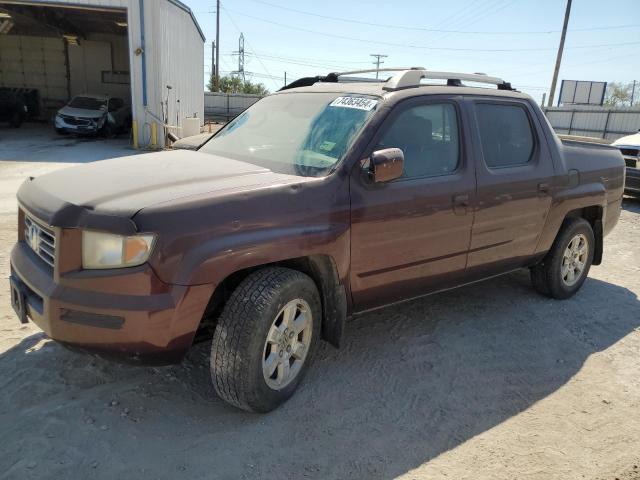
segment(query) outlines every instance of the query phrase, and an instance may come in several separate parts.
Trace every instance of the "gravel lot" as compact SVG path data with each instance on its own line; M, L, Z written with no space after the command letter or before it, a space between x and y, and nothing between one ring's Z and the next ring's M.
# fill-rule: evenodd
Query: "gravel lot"
M24 177L70 166L4 156L0 167L0 478L91 478L95 479L268 478L365 479L389 478L514 479L640 479L640 453L640 201L626 200L619 225L605 241L604 265L592 269L589 279L576 297L562 302L545 299L534 292L524 271L363 316L347 324L346 346L338 351L324 344L303 386L287 405L268 415L247 414L227 406L216 398L208 378L208 344L199 344L181 365L161 368L127 367L67 350L48 340L32 323L21 327L10 308L8 291L9 253L15 238L16 209L15 192Z

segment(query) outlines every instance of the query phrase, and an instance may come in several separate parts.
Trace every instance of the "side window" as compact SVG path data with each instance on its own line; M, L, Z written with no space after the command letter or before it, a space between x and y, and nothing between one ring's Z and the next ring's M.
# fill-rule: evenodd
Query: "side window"
M403 178L409 178L435 176L449 174L456 170L459 160L459 136L457 116L455 107L448 103L415 106L402 111L383 134L375 149L396 147L404 150L404 167Z
M512 105L506 105L479 103L476 107L478 124L480 133L482 150L486 165L490 168L498 168L523 165L529 162L532 156L534 148L534 137L527 113L523 107Z

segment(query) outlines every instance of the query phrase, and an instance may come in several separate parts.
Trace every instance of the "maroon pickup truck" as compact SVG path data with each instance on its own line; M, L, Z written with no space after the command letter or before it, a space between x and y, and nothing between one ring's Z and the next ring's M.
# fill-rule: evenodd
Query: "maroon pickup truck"
M32 320L52 338L70 347L142 362L178 362L195 341L212 337L211 373L216 392L229 403L250 411L270 411L291 396L300 382L321 339L339 347L347 318L366 311L528 267L535 290L559 300L572 296L582 286L591 265L602 262L603 240L619 219L624 186L624 160L616 148L559 140L534 101L496 77L409 69L378 83L351 80L338 74L298 81L304 86L286 89L257 102L195 151L177 150L91 163L26 180L19 190L18 241L11 254L11 299L20 321ZM467 87L462 82L483 82L493 88Z

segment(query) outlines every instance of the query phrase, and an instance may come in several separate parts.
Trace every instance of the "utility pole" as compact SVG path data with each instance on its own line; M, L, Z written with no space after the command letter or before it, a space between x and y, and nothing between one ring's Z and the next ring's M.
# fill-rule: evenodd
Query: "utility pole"
M211 65L211 78L213 86L214 91L215 89L215 83L216 67L215 56L216 46L215 41L212 41Z
M284 75L284 86L288 85L287 84L287 73L285 70Z
M388 55L380 54L370 54L370 56L374 57L377 59L373 62L376 66L376 79L378 79L380 65L385 62L380 59L388 57Z
M563 53L564 46L566 35L568 23L570 15L572 0L567 0L567 4L565 14L561 38L557 55L554 71L550 92L548 102L548 106L552 108L555 94L556 86Z
M215 54L215 72L214 83L215 91L219 93L219 86L220 82L219 73L219 47L220 43L219 39L220 29L220 0L217 0L216 5L216 34L215 47L216 45Z
M634 103L635 92L636 86L636 80L634 80L633 83L631 97L630 102L630 106L632 107Z

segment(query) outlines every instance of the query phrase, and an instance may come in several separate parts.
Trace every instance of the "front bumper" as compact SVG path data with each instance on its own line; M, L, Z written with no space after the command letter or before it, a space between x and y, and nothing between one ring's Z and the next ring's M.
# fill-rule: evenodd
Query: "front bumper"
M70 123L66 121L58 115L55 118L54 124L56 129L75 133L84 134L92 134L97 133L100 129L97 122L93 120L86 120L86 123L76 124Z
M636 196L640 196L640 169L636 168L626 167L625 192L626 194Z
M158 279L149 265L129 268L97 271L77 270L60 275L38 257L24 241L18 241L11 253L11 279L12 287L17 285L24 301L25 314L51 338L72 347L127 361L151 364L166 364L179 362L191 345L197 328L213 289L209 286L177 286L165 284Z

